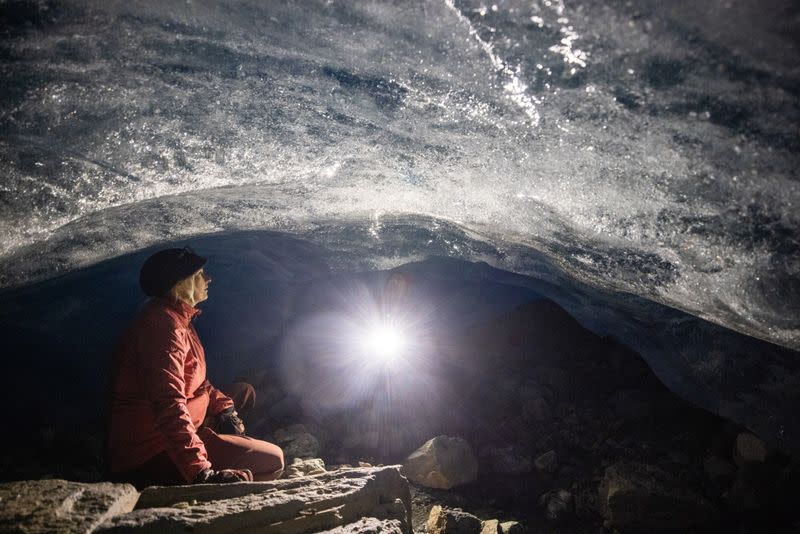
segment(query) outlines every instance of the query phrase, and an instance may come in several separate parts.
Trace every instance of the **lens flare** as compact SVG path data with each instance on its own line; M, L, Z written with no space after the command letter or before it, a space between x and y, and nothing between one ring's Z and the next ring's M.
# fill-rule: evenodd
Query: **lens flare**
M364 334L362 345L362 349L365 357L372 358L376 358L387 363L391 363L401 356L405 347L405 338L401 330L397 325L385 323L375 323Z

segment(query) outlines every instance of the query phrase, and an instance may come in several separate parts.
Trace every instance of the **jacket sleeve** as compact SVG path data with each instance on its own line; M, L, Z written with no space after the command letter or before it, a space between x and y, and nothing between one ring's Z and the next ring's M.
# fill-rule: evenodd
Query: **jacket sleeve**
M190 483L200 471L211 467L204 444L198 436L187 407L187 398L185 392L184 363L189 349L185 334L179 325L166 316L156 324L149 324L148 335L141 339L141 346L144 386L153 407L156 431L163 436L167 452L186 481Z
M217 415L229 408L234 407L234 403L232 399L216 388L207 380L204 385L208 388L209 396L209 406L207 412L211 415Z

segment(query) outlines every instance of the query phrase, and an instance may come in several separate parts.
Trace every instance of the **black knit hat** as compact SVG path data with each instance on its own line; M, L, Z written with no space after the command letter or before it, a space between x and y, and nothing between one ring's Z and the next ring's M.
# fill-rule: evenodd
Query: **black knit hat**
M194 273L204 266L208 260L196 254L188 246L181 249L177 248L167 249L156 252L145 261L140 272L139 283L145 294L152 297L164 295L178 282Z

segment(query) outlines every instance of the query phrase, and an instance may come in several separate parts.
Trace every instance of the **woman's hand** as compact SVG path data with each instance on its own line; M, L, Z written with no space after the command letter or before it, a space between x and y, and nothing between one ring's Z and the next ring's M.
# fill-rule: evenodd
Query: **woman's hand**
M228 483L241 482L253 482L253 477L252 472L248 469L225 469L217 471L209 468L202 471L192 480L192 484Z
M226 434L234 434L239 436L243 436L245 432L245 428L242 420L238 415L238 414L233 408L229 408L218 415L218 419L215 430L217 433Z

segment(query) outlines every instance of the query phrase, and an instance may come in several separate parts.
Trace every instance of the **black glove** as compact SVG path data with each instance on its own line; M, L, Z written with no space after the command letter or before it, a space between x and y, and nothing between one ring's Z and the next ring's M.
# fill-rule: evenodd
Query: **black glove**
M218 414L216 423L213 429L216 432L220 434L232 434L242 436L245 434L245 430L243 422L233 407L231 407Z
M253 478L252 472L248 469L225 469L217 471L209 468L202 471L192 480L192 484L206 484L215 483L220 484L224 483L245 482L251 482Z

